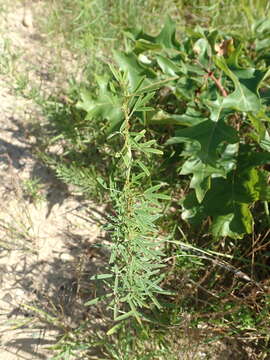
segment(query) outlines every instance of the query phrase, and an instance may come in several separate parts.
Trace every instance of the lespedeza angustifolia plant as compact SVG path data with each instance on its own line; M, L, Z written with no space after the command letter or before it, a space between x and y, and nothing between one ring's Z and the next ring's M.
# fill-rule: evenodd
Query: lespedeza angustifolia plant
M161 262L164 257L163 248L164 239L160 236L158 229L155 223L161 215L161 207L160 200L171 200L168 195L158 192L164 185L164 183L152 184L149 170L144 164L153 154L162 156L162 151L157 148L156 140L144 141L146 134L146 129L138 132L130 131L132 118L135 111L150 111L151 107L145 106L154 95L154 92L144 91L142 78L133 90L129 85L127 79L127 73L121 73L110 67L122 91L122 103L123 121L119 131L112 133L109 137L116 136L122 138L123 145L121 150L115 154L119 159L118 167L122 169L123 176L117 179L112 173L108 187L112 201L115 214L107 228L111 235L111 243L110 248L111 254L109 263L111 274L103 274L98 278L113 278L111 285L113 289L113 299L112 304L114 312L114 320L120 320L132 316L140 319L140 309L149 308L149 298L155 306L160 307L156 297L156 293L166 293L159 285L164 276L161 272L161 268L165 265ZM128 303L129 309L123 305Z

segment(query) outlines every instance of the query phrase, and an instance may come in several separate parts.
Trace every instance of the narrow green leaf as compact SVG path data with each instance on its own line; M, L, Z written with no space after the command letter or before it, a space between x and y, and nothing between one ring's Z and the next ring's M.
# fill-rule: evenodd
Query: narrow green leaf
M164 152L158 149L148 147L144 147L143 150L145 153L151 153L159 155L162 155L163 153Z
M111 278L115 275L111 274L107 273L109 274L98 274L94 275L89 279L92 280L101 280Z
M150 176L150 173L148 169L141 161L137 160L137 163L147 176Z
M121 315L116 317L114 320L117 321L122 321L130 317L135 317L135 314L133 310L130 311L125 313Z
M153 186L147 189L144 193L145 194L153 193L160 189L160 188L164 186L164 184L160 184Z
M104 300L109 297L113 296L113 293L109 293L111 294L102 295L104 296L97 297L91 300L84 303L85 307L86 306L96 305L99 302Z
M156 110L152 107L148 107L144 106L146 107L139 107L135 110L138 111L144 112Z
M115 325L110 329L108 330L106 334L109 336L113 335L114 334L122 327L122 323L119 323Z
M171 200L171 197L165 194L159 193L152 193L149 195L144 195L149 199L156 199L167 200Z

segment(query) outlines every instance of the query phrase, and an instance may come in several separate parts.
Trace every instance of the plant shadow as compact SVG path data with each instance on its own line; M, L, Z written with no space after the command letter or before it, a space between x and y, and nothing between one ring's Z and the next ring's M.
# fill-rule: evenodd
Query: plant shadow
M104 210L80 196L72 194L67 185L57 178L52 170L42 163L36 155L42 149L40 127L32 124L25 124L14 117L10 117L7 126L3 129L0 140L1 177L0 190L2 197L2 209L0 215L1 250L0 263L1 274L0 279L1 286L0 295L1 348L8 354L15 354L16 358L34 359L47 359L51 352L47 348L57 343L65 334L87 322L91 332L103 326L100 320L104 315L97 307L86 307L83 303L99 294L103 294L105 290L95 281L90 281L90 277L103 272L108 255L106 249L102 247L104 240L101 233L101 227L107 221ZM29 200L24 193L22 183L25 178L38 178L44 193L44 199L39 204Z

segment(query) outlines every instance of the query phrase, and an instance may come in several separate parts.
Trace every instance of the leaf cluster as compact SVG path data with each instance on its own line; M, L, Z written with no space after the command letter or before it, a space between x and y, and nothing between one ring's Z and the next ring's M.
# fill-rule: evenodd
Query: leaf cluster
M256 201L268 201L267 174L261 167L270 162L268 125L269 117L267 105L261 93L267 91L268 66L267 57L261 53L259 63L247 55L249 43L215 30L209 31L198 27L185 38L177 41L175 23L169 17L162 31L156 36L150 36L139 30L130 29L125 33L130 42L130 51L126 53L115 51L115 60L122 71L126 74L129 92L133 97L129 104L131 120L128 131L147 131L152 138L149 143L156 141L166 153L166 160L176 152L180 154L175 164L178 168L179 176L190 177L190 190L184 199L180 199L182 208L182 217L193 224L199 224L206 218L211 217L211 232L216 236L229 236L233 238L241 238L252 231L254 224L251 208ZM82 92L78 107L86 112L89 118L105 122L105 132L108 136L118 131L124 120L122 91L114 71L113 80L98 77L99 90L96 97ZM268 29L268 21L262 21L254 27L254 32L260 34ZM155 176L143 161L138 161L138 166L148 175ZM121 154L127 165L129 153ZM131 150L136 153L135 147Z

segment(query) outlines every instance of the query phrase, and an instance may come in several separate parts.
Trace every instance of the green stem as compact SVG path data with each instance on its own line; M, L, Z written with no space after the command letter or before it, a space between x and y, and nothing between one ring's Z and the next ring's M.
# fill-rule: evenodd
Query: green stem
M264 201L264 206L267 219L268 224L270 227L270 218L269 209L268 202L266 201Z

